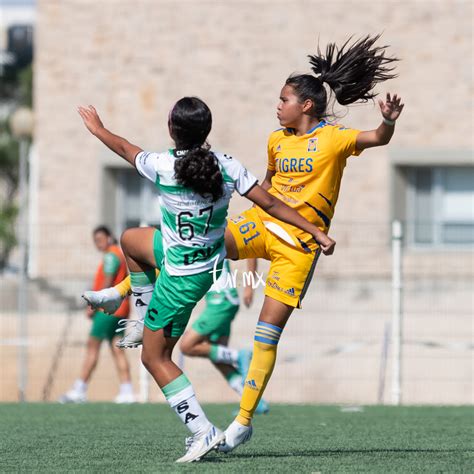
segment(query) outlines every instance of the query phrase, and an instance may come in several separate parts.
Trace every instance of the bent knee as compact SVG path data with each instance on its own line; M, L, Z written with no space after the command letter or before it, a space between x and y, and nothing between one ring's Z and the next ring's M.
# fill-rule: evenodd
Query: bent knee
M139 228L130 228L125 230L122 234L120 238L120 242L122 249L127 248L135 239L137 230L139 230Z
M232 260L238 260L239 258L239 253L238 251L236 242L234 237L231 231L227 227L225 230L225 242L226 254L226 258Z
M184 337L181 342L180 345L180 349L183 354L189 356L193 355L193 348L194 344L185 337Z
M149 369L153 362L153 358L144 350L142 350L141 359L142 364L143 364L146 369Z

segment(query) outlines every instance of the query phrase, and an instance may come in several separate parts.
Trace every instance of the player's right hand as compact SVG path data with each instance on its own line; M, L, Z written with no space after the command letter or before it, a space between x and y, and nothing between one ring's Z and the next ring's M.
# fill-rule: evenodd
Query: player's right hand
M95 108L91 104L87 107L79 106L78 108L78 112L82 119L87 129L95 136L99 129L104 127L102 122Z
M336 242L332 239L329 237L327 235L325 240L324 238L324 242L320 242L320 246L322 250L325 255L331 255L334 253Z

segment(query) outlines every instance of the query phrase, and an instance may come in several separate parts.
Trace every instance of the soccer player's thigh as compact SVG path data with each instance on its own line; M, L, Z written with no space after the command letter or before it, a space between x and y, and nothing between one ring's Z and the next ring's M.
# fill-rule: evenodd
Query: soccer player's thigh
M273 235L268 238L272 242L267 242L269 246L269 253L271 253L271 263L266 282L265 295L292 307L297 308L301 308L301 302L312 275L319 254L319 250L314 250L310 253L305 252L285 243Z
M153 237L153 251L155 259L156 264L156 268L160 270L161 269L164 258L164 252L162 236L161 230L157 229L156 228Z
M211 273L207 272L192 275L182 276L171 276L164 267L158 277L155 286L152 298L149 304L145 320L145 325L153 331L163 329L165 337L180 337L183 333L189 320L192 311L199 300L203 298L213 283L213 277ZM218 270L222 269L222 264L219 265Z
M251 258L260 258L269 259L266 250L265 241L266 229L259 217L255 208L251 208L236 216L231 217L227 220L226 239L226 248L229 248L228 235L230 234L235 243L235 247L236 255L230 254L229 258L241 260Z

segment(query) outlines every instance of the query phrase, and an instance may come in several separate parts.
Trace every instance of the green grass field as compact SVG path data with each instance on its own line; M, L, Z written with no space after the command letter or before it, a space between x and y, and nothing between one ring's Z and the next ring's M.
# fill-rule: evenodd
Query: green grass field
M321 406L296 406L274 405L270 414L256 418L254 435L251 442L230 455L210 454L200 462L189 465L176 465L173 461L184 453L184 437L189 435L174 413L166 405L138 405L128 406L108 404L70 405L47 404L0 404L0 472L181 472L185 471L206 472L283 472L287 473L382 472L412 473L417 472L473 472L472 453L473 408L469 407L366 407L360 412L343 412L339 407ZM220 427L225 427L231 420L235 405L206 405L206 411L210 419Z

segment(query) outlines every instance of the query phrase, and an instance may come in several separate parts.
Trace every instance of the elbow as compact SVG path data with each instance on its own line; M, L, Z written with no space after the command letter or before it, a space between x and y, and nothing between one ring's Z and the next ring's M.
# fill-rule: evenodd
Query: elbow
M273 209L278 202L278 200L274 197L270 195L269 196L263 204L259 206L264 210L264 211L269 212Z
M391 140L392 135L388 136L387 136L382 135L377 137L377 142L376 146L383 146L388 144Z

